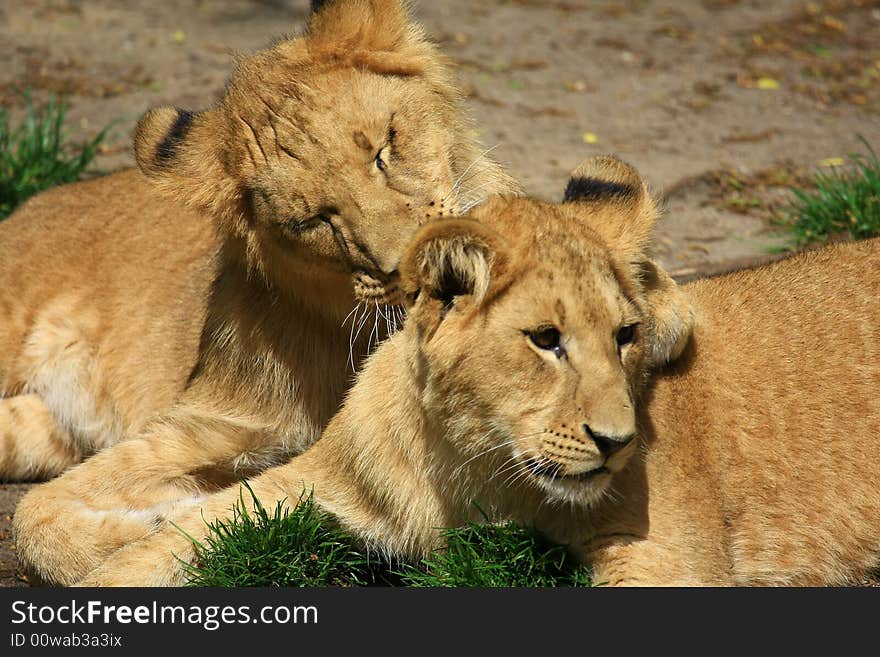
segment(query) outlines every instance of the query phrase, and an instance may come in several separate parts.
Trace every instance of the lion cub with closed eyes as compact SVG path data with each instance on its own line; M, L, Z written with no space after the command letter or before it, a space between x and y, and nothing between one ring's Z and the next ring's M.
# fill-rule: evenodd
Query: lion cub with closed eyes
M98 565L117 536L140 530L139 513L158 504L214 491L283 461L310 446L339 407L363 356L391 322L381 303L397 303L394 269L419 225L459 210L490 192L515 192L516 184L477 144L448 60L409 17L402 0L339 0L318 4L305 32L241 60L217 107L195 113L165 107L149 111L138 124L134 145L139 168L51 190L32 198L0 226L0 481L59 477L31 491L22 502L15 524L21 561L47 583L72 584Z

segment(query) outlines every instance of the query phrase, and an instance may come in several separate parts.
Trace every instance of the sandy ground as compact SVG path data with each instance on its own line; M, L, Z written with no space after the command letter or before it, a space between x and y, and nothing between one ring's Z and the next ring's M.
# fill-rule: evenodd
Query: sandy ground
M775 1L749 0L478 0L416 1L416 15L460 66L460 78L486 143L535 196L558 200L570 170L585 156L611 152L635 164L666 202L667 213L658 233L658 257L680 280L764 261L787 239L771 221L788 198L787 185L800 183L827 160L862 150L858 135L880 148L880 0ZM132 165L129 134L145 108L163 103L196 110L214 102L232 68L234 55L263 47L279 35L300 30L307 15L307 0L155 0L147 4L103 0L22 0L0 4L0 104L21 113L20 89L28 85L39 99L54 91L67 97L75 138L85 138L113 122L97 165L105 172ZM25 486L0 486L0 585L26 584L16 576L8 520Z

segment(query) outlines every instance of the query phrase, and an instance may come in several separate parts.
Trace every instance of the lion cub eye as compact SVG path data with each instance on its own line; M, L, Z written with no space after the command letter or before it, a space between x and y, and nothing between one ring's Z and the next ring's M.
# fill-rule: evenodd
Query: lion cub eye
M622 327L617 331L616 340L618 347L622 347L632 343L635 339L636 335L636 330L637 324L631 324Z
M561 344L561 332L555 327L549 326L526 332L529 339L537 348L544 350L551 351L558 357L562 357L565 353L564 349Z
M322 221L320 217L314 217L303 220L297 219L292 219L287 222L285 226L286 229L295 234L302 234L318 228L321 225Z
M326 225L331 225L331 217L339 212L337 209L332 207L327 207L321 209L317 214L305 219L292 218L285 223L284 227L290 232L296 234L302 234L316 229Z
M375 158L375 163L377 167L380 171L385 172L387 168L388 164L387 159L390 153L390 146L385 146L378 152Z

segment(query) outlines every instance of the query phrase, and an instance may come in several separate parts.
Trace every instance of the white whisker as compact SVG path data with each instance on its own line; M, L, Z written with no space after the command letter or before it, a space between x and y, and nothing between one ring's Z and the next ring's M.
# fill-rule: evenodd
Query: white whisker
M469 199L464 195L460 211L461 214L465 214L475 207L486 201L486 195L482 195ZM490 185L489 184L485 184L471 190L470 194L478 191Z
M349 361L353 373L355 370L354 357L353 357L355 337L355 327L357 322L353 314L360 309L361 302L358 302L353 311L348 315L352 317L352 321L349 338Z
M513 488L520 485L527 480L530 473L527 468L522 468L517 470L507 477L503 483L503 485L509 488Z
M489 481L513 470L519 470L522 466L518 456L514 455L505 461L493 474L489 479Z
M340 326L343 327L352 316L357 311L360 306L360 302L358 302L354 308L348 314L343 321Z
M481 159L500 146L500 142L478 154L459 177L453 185L450 195L456 193L460 186L464 181L467 174L477 163Z
M531 469L527 467L523 467L521 471L508 478L508 479L503 483L509 487L513 487L517 480L518 479L526 480L531 473ZM536 460L536 464L540 468L546 465L551 461L541 454Z
M521 454L514 453L502 463L488 479L486 483L491 482L494 478L522 465L521 458ZM546 433L544 430L534 432L520 436L509 441L503 444L509 444Z
M386 337L392 335L393 333L389 316L389 308L387 304L384 304L384 308L383 317L385 321L386 327Z
M375 333L376 343L377 345L379 341L379 309L378 305L374 305L374 322L373 327L370 332L367 343L366 355L369 355L371 353L371 349L373 345L373 337Z
M364 309L362 313L358 319L358 325L352 343L351 356L352 368L355 372L355 366L353 358L353 347L357 342L361 331L366 321L368 314L369 306L367 302L365 302Z
M462 199L467 199L472 196L476 193L494 184L492 181L487 181L467 191L460 195ZM480 196L479 198L481 199L484 197Z
M517 440L514 438L487 449L468 459L453 470L450 478L454 478L458 472L470 463L479 457L501 448L514 444Z
M460 211L462 215L466 214L472 209L481 203L483 199L478 199L471 202L467 203L463 206Z

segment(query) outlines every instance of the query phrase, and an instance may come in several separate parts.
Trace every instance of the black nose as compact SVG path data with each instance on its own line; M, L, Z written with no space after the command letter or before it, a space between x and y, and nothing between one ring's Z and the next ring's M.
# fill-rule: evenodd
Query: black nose
M602 455L607 458L623 448L633 440L635 434L619 437L612 437L594 432L586 423L582 425L584 431L592 440Z

